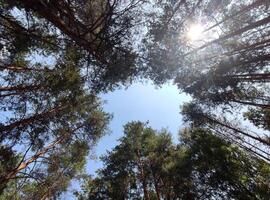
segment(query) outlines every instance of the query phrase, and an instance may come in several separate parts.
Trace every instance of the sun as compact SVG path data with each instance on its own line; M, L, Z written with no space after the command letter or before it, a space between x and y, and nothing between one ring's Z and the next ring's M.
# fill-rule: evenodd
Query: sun
M187 33L187 37L189 41L194 41L198 40L202 38L203 28L201 24L192 24L189 28Z

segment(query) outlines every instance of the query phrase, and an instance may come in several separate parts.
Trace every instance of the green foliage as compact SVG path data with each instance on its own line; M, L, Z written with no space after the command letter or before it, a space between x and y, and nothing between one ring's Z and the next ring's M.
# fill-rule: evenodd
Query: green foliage
M18 165L19 158L11 148L7 146L0 146L0 179L2 178L1 176L8 171L12 170L14 168ZM3 192L3 188L0 183L0 193L2 193Z
M244 117L252 122L255 126L266 129L266 130L270 130L270 110L268 109L254 109L250 108L249 111L244 114Z
M104 168L100 169L97 178L87 177L83 186L83 191L77 194L78 199L176 199L267 199L270 193L268 186L269 174L270 167L267 163L238 148L238 147L215 135L210 130L198 129L190 130L186 129L181 133L179 145L173 144L169 133L165 131L157 132L141 122L132 122L124 125L124 135L120 140L120 144L115 147L112 151L107 153L102 159L104 163Z
M186 131L181 143L174 145L166 129L159 132L140 122L132 122L125 126L125 135L115 149L102 158L105 165L97 178L87 180L85 191L90 199L143 199L187 199L220 198L245 199L266 199L269 194L266 178L270 168L266 163L238 149L237 145L255 155L269 161L269 154L264 147L270 145L269 135L263 136L245 131L229 121L226 114L234 114L237 109L257 128L269 130L269 79L269 5L264 1L180 1L163 0L159 1L89 0L80 1L8 0L0 0L0 102L0 111L9 117L0 121L0 178L1 198L29 199L56 198L67 189L70 181L82 173L86 162L85 158L101 136L105 135L110 116L102 110L98 94L102 92L110 91L122 85L129 85L136 78L148 78L158 85L172 79L180 90L192 95L193 101L189 104L183 106L182 112L185 121L190 123L194 130ZM212 36L198 41L189 41L186 35L190 25L198 21L206 25L204 33ZM209 127L216 135L209 132ZM227 140L222 141L217 135ZM259 142L262 147L253 142Z

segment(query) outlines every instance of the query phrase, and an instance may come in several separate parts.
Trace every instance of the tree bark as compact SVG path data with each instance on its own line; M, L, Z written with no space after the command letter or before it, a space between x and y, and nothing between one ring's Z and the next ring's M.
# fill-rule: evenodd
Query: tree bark
M260 73L255 74L256 73L252 74L243 74L233 75L229 75L228 77L239 80L240 81L251 81L264 82L268 80L270 80L270 73L264 73L258 74Z
M91 41L88 41L84 38L80 37L82 33L82 31L87 29L87 27L86 27L77 20L76 20L75 16L69 16L67 21L62 20L58 15L57 17L57 8L53 10L56 12L53 12L51 8L42 1L38 0L20 0L18 1L25 5L25 7L30 8L35 11L41 16L45 18L53 24L65 34L71 38L73 40L79 45L87 49L91 54L95 56L101 60L97 54L95 50L96 49L92 47ZM69 15L66 12L65 15Z
M0 66L0 70L7 70L15 72L22 72L29 71L44 72L48 72L53 71L53 70L45 68L32 68L28 67L16 66L12 65L14 66Z
M241 134L247 137L251 138L268 146L270 146L270 142L267 141L263 139L252 135L236 128L230 126L217 120L205 115L203 116L210 122L212 122L216 124L220 125L229 129L233 131Z
M49 144L49 145L38 152L33 156L27 160L23 162L22 162L15 168L2 177L0 179L0 192L1 190L1 189L5 188L5 186L8 182L11 179L15 178L18 173L23 170L27 168L30 164L34 162L39 158L44 155L49 151L53 149L55 146L64 142L66 138L70 137L72 134L73 133L85 126L85 124L80 124L82 125L79 125L74 129L64 134L60 137L59 137L54 141Z
M268 109L266 108L270 108L270 105L268 104L262 104L250 102L242 101L234 99L233 99L230 101L234 102L246 105L254 106L264 108Z
M154 185L156 193L157 199L157 200L161 200L160 193L160 191L158 183L155 176L154 177Z
M39 121L43 119L47 118L51 116L57 112L63 109L65 107L63 106L58 106L42 113L37 114L28 118L17 121L8 125L0 126L0 132L7 132L13 130L14 128L24 126L36 122L34 121Z
M38 85L18 85L16 86L0 86L0 92L4 92L17 91L21 92L24 91L32 91L37 89L41 87Z
M266 17L253 23L246 26L237 30L220 37L220 38L213 40L185 54L184 53L184 57L193 53L195 53L207 47L208 46L218 42L221 42L234 36L239 35L247 31L258 27L268 23L270 22L270 16Z
M142 162L140 158L140 153L138 149L136 153L137 159L138 167L140 174L140 179L142 183L144 195L144 200L150 200L150 197L148 192L146 179L144 171Z
M9 180L15 178L16 175L21 171L27 168L30 164L34 162L39 158L45 154L50 150L54 148L57 144L61 143L65 138L66 137L62 137L60 138L59 138L50 144L42 150L37 153L29 159L24 162L20 163L19 166L18 166L12 170L4 176L0 178L0 183L1 183L0 187L1 189L5 188Z

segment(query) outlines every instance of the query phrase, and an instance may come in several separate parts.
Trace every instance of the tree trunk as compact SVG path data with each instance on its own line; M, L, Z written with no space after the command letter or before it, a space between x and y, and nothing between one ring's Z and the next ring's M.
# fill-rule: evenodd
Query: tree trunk
M5 188L5 186L9 180L15 178L15 177L17 174L18 173L26 168L32 163L34 162L39 158L55 147L56 147L57 144L61 144L65 139L72 135L72 133L73 133L85 126L85 124L80 124L82 125L79 125L74 129L64 134L51 143L46 147L38 152L33 156L27 160L23 162L22 161L19 165L4 176L0 178L0 192L1 190L1 189Z
M49 21L62 31L62 32L68 36L78 44L78 45L82 46L87 49L90 53L98 57L95 50L92 46L91 41L87 41L87 40L81 37L81 36L83 32L81 31L85 31L87 27L86 27L77 20L76 20L75 16L68 14L66 10L62 8L62 14L63 16L67 15L69 16L66 20L66 21L62 20L57 14L57 6L54 13L51 8L42 1L38 0L21 0L18 2L20 2L26 6L24 7L30 8Z
M50 195L50 192L48 190L42 197L40 200L44 200L49 199Z
M232 75L228 76L231 78L236 79L240 81L248 81L252 82L250 81L263 82L270 81L270 73L263 73L261 74L246 74Z
M32 91L37 89L41 87L38 85L18 85L16 86L0 86L0 92L4 92L17 91L21 92L24 91Z
M212 118L205 115L203 116L210 122L212 122L216 124L220 125L229 129L233 131L241 134L245 136L253 139L262 143L263 144L268 145L266 146L270 146L270 142L267 141L263 139L249 134L243 131L236 128L230 126L217 120Z
M17 92L13 93L3 94L0 94L0 98L5 98L6 97L19 95L21 94Z
M246 105L254 106L264 108L270 108L270 104L262 104L250 102L242 101L234 99L230 100L233 102L234 102Z
M231 142L236 144L247 151L248 151L255 155L264 159L269 162L270 162L270 157L269 153L246 141L240 137L238 137L234 135L230 133L227 134L232 135L230 136L234 137L232 140L230 139ZM208 124L209 128L210 128L216 132L216 133L222 137L228 138L228 136L227 135L223 133L218 130L217 130L213 127L209 125ZM235 136L237 140L240 140L240 142L236 141L235 138L234 140ZM249 147L245 146L244 143L249 146L251 147ZM261 153L257 152L260 151ZM258 151L255 151L256 149ZM253 150L254 148L255 150Z
M24 162L20 163L19 166L18 166L12 170L7 174L4 176L0 178L0 180L1 186L0 184L1 189L5 188L5 187L9 180L15 178L15 177L17 174L18 173L26 168L32 163L34 162L39 158L45 154L50 150L54 148L57 144L61 143L65 138L64 136L60 138L59 138L50 144L42 150L37 153L29 159Z
M148 192L146 179L144 171L142 162L140 158L140 154L139 150L136 151L137 161L138 167L140 174L140 179L142 183L144 195L144 200L150 200L150 197Z
M256 1L251 4L246 6L240 10L232 14L233 15L226 16L220 21L212 26L206 29L204 32L206 32L214 28L215 27L216 27L228 20L244 12L249 11L254 8L261 5L261 4L265 3L265 0L258 0Z
M48 72L53 71L53 70L45 68L39 68L41 69L37 68L24 67L20 66L0 66L0 70L7 70L15 72L22 72L29 71L44 72Z
M220 37L220 38L213 40L185 54L184 53L184 57L193 53L199 52L198 51L203 49L210 45L220 42L221 42L237 35L239 35L249 30L251 30L258 27L268 23L270 22L270 16L269 16L255 22L244 27L232 32Z
M54 43L50 40L54 37L52 36L48 36L48 37L40 35L39 33L36 33L32 31L27 29L20 24L11 16L6 14L4 16L1 12L0 15L0 17L6 21L8 25L5 25L5 23L0 24L6 27L4 28L10 29L15 33L13 34L22 35L23 35L30 38L34 39L43 43L51 45L57 48L59 48L59 46L55 43Z
M158 183L157 182L155 177L154 180L154 185L156 193L157 199L157 200L161 200L160 196L160 192Z
M63 109L63 106L59 106L55 108L54 108L39 114L37 114L28 118L17 121L8 125L1 126L0 128L0 132L7 132L12 130L17 127L24 126L36 122L34 121L39 121L49 117L51 116L62 109Z

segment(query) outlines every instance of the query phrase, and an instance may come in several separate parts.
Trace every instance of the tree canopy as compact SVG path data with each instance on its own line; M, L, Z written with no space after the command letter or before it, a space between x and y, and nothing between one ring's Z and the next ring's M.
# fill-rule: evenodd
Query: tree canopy
M192 130L186 129L181 132L179 144L174 144L169 133L165 130L157 131L140 122L132 122L125 125L124 130L124 136L119 140L120 144L101 158L104 163L104 167L98 171L97 177L93 178L92 177L86 178L83 187L83 192L78 193L78 199L144 199L148 200L161 199L266 199L270 196L270 190L268 186L270 166L266 162L253 156L248 153L241 150L235 145L215 135L209 129L196 129Z
M192 97L192 101L182 105L181 110L187 129L183 134L179 143L175 144L167 130L157 131L140 122L132 122L125 126L125 134L117 147L102 158L105 165L99 172L97 177L86 180L84 193L78 194L78 198L101 199L221 199L269 199L270 127L270 73L269 62L270 12L268 0L70 0L0 0L0 199L49 199L60 198L62 192L67 190L72 180L83 176L87 157L101 137L108 132L108 124L112 116L103 110L100 95L139 80L150 80L157 86L172 80L178 87L180 92L184 92Z

